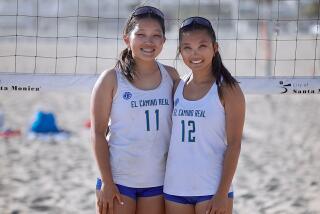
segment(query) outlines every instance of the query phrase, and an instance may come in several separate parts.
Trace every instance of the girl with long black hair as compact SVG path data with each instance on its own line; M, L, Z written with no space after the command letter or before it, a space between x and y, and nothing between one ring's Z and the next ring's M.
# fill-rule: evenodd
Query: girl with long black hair
M166 169L164 189L166 204L166 214L173 214L180 213L187 214L221 214L232 213L233 197L232 180L236 169L240 151L245 112L245 101L244 96L237 82L223 64L219 52L215 34L210 21L202 17L190 17L182 22L179 32L179 50L184 62L193 72L180 82L174 94L174 106L172 118L173 124Z
M123 35L123 39L127 47L123 50L115 67L102 73L96 83L92 93L91 106L91 138L98 168L101 176L97 181L97 212L103 214L160 214L164 213L163 186L166 160L170 137L171 128L172 96L173 87L179 76L175 69L157 62L156 58L161 51L165 40L164 14L156 8L148 6L143 6L134 10L126 24Z

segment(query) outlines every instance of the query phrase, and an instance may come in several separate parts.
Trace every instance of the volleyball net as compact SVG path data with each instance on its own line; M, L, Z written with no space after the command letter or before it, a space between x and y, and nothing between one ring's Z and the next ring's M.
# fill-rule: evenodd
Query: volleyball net
M176 58L178 39L178 29L182 21L189 16L202 16L207 18L211 21L216 33L223 62L228 69L239 81L245 93L264 94L282 94L295 93L299 94L320 93L320 0L178 0L153 0L147 1L121 0L0 0L0 91L30 91L71 90L90 91L99 74L104 70L114 67L119 54L125 47L122 37L122 32L124 25L132 10L138 6L145 5L155 6L164 12L166 21L166 41L163 49L158 59L162 63L176 67L180 74L190 72L180 58Z

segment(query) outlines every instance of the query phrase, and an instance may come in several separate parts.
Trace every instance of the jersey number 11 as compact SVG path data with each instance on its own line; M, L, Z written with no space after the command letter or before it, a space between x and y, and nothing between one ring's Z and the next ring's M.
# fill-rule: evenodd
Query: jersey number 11
M146 119L146 125L147 131L150 131L150 117L149 110L147 110L145 111ZM159 110L157 109L155 110L156 122L156 130L159 130Z

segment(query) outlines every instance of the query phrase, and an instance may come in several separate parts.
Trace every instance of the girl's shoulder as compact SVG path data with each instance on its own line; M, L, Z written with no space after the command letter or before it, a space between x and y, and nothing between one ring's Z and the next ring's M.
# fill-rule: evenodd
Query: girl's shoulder
M230 93L242 93L242 90L238 82L236 82L233 84L228 84L223 80L221 84L221 88L223 92Z
M164 67L167 71L174 82L179 81L180 79L180 78L179 74L175 68L167 65L163 65Z
M101 73L98 78L94 86L94 90L99 90L107 92L108 91L112 91L116 88L117 78L116 72L117 72L115 68L107 70L106 70Z
M225 84L227 83L223 81L221 85L222 98L224 102L231 102L235 104L243 103L245 102L245 98L241 88L239 84L238 83L230 84Z
M116 72L117 72L115 68L111 68L113 69L105 70L100 74L98 78L97 83L102 84L109 84L116 81L116 75L117 77Z
M173 67L166 65L164 65L165 68L168 72L173 81L173 91L175 92L176 89L181 79L180 78L178 71Z

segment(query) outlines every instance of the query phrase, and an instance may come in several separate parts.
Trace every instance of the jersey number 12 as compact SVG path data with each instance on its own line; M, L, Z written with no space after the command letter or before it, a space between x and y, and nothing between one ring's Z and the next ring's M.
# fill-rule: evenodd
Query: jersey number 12
M196 137L192 136L195 132L195 122L191 120L189 121L181 120L182 130L182 142L185 142L187 137L187 141L190 142L195 142L195 138ZM187 132L188 130L188 135L186 138L186 129L188 129Z

